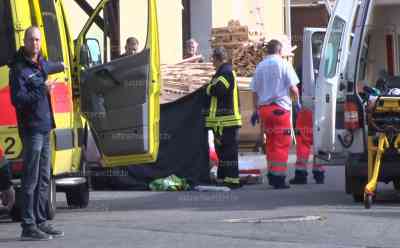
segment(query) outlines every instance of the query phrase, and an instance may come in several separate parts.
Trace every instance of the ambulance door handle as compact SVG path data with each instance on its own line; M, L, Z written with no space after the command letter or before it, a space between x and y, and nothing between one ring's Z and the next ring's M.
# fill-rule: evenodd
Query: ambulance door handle
M326 103L329 103L330 101L330 95L328 94L326 94L325 99L326 99Z

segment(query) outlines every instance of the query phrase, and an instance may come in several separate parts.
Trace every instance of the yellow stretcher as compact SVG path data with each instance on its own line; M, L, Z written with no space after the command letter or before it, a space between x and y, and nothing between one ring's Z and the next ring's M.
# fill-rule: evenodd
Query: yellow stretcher
M400 97L386 96L381 96L376 101L372 110L368 114L368 128L369 126L368 135L368 181L364 191L364 205L368 210L371 206L376 193L377 186L382 165L383 156L386 150L390 148L394 149L400 154Z

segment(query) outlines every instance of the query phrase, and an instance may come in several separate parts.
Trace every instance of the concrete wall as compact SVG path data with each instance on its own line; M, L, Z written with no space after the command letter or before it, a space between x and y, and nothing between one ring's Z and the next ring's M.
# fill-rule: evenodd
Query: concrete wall
M369 30L370 40L368 57L367 76L367 80L370 82L375 83L379 76L379 71L388 69L387 62L387 51L385 37L388 34L393 34L395 38L394 45L394 64L395 62L394 71L395 76L400 74L399 65L400 59L400 55L399 51L400 47L399 40L400 42L400 17L398 14L400 10L400 6L399 5L395 6L379 6L375 8L371 21Z
M182 8L180 0L158 0L158 14L160 41L161 57L161 63L174 63L178 61L182 58L182 43L181 39L182 35ZM143 14L147 9L147 0L137 0L133 1L129 0L120 0L121 10L121 44L122 52L124 52L125 39L130 36L134 36L139 39L140 49L145 44L147 32L147 15ZM69 15L69 20L71 27L72 36L76 38L88 17L73 1L69 0L63 2ZM96 0L87 0L94 8L99 1Z

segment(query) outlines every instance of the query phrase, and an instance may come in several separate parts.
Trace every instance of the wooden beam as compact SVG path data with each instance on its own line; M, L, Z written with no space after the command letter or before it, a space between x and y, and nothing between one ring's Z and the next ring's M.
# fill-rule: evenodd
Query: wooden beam
M93 14L94 10L90 4L85 0L74 0L78 5L89 17ZM97 15L94 20L97 26L104 32L104 30L105 24L104 19Z

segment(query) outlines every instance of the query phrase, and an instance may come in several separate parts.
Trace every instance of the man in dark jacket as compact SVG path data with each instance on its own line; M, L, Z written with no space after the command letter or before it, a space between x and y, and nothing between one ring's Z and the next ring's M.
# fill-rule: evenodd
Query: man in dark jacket
M24 46L20 48L16 55L14 60L10 65L10 83L12 103L16 109L19 130L19 134L23 144L23 164L24 166L22 178L22 221L21 225L23 230L21 236L21 240L48 240L55 236L63 236L63 232L59 231L46 222L47 218L48 190L49 190L51 154L50 147L50 131L55 127L48 88L53 83L46 79L49 74L59 72L65 69L62 63L51 63L46 61L40 54L41 44L41 35L40 30L36 27L30 27L25 31Z
M228 57L226 51L222 48L217 48L213 50L212 58L213 64L217 71L206 88L207 101L206 108L206 127L213 130L215 147L219 160L217 175L219 179L223 179L224 185L233 188L240 187L238 163L238 131L242 124L241 116L239 108L239 96L238 87L235 74L232 69L232 65L228 63Z

